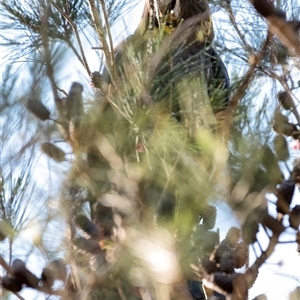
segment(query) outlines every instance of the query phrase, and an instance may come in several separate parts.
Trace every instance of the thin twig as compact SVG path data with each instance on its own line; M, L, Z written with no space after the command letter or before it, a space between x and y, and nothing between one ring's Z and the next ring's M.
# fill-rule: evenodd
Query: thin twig
M242 83L239 87L236 92L232 97L229 104L225 117L225 126L224 133L225 141L229 139L231 124L234 111L237 106L239 101L244 95L251 82L252 82L255 71L257 64L259 64L262 59L266 49L269 43L271 36L269 32L264 43L260 51L256 56L256 60L254 64L252 64L246 74Z
M291 110L294 115L296 119L298 124L300 124L300 116L297 109L295 104L292 98L292 94L288 85L285 79L284 79L280 76L279 76L274 72L271 71L272 77L276 78L282 85L287 93L290 95L292 101L291 102L292 105Z
M105 6L105 2L104 0L100 0L102 7L102 9L104 17L106 29L107 32L110 45L110 57L112 70L111 71L113 72L112 76L114 79L115 73L115 66L114 53L114 49L112 37L110 28L110 24L109 23L107 11Z
M107 42L105 36L104 28L103 28L101 20L100 15L95 4L94 0L88 0L91 14L94 24L97 33L101 44L102 44L104 54L106 59L108 72L109 72L112 82L114 81L114 77L113 66L111 59L111 56L109 47Z
M49 28L49 23L48 23L50 11L50 2L48 2L47 7L45 7L43 14L41 17L41 37L45 55L46 71L48 77L50 81L55 101L56 100L59 99L54 76L54 71L51 62L51 53L49 47L49 40L48 36Z
M43 292L47 294L61 296L63 293L63 291L58 291L60 290L54 291L50 288L48 288L45 286L38 286L34 288L41 292ZM8 265L2 256L0 254L0 265L6 270L7 274L12 274L13 272L12 268ZM26 300L17 293L13 293L20 299L24 300Z
M62 93L66 96L69 94L64 90L60 88L57 86L56 85L56 89Z
M295 241L279 241L278 244L292 244L297 243L297 240L293 240Z
M250 268L250 269L253 267L260 268L264 263L271 255L274 251L276 246L279 242L279 237L282 232L277 233L277 232L273 234L271 238L268 246L266 250L262 252L260 256L258 257L254 263Z
M265 74L279 81L280 83L288 94L292 97L292 93L290 88L285 78L284 77L279 75L271 70L266 71L264 68L260 67L259 66L259 70ZM291 111L294 115L296 119L298 124L300 124L300 116L297 109L295 104L293 100L292 103L292 107Z
M21 300L25 300L26 299L22 297L19 293L15 292L13 292L14 295Z
M72 28L76 37L80 50L82 58L83 65L85 68L89 76L91 75L91 72L86 58L78 30L76 25L70 17L64 12L60 9L58 5L52 2L51 3L62 15L65 18Z
M244 37L244 36L239 29L234 15L232 11L231 7L230 7L226 9L227 12L232 25L234 28L244 47L245 50L251 53L252 53L253 49L252 48L246 41Z
M258 256L257 253L253 244L251 244L252 248L253 251L256 257L257 260Z
M266 227L267 226L262 225L262 227L264 230L269 239L271 238L271 237Z
M70 48L71 48L75 55L83 66L84 66L84 62L82 58L72 42L68 40L67 43Z

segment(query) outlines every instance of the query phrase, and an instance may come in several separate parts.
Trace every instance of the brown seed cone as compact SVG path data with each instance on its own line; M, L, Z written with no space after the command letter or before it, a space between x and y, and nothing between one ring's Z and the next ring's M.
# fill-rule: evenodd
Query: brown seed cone
M81 139L82 134L81 121L82 118L79 116L75 116L70 120L69 127L69 134L70 138L73 143L78 144L78 143Z
M285 161L289 158L289 152L287 142L285 137L281 134L280 134L276 136L273 141L275 150L278 160Z
M300 159L296 159L294 162L294 166L291 174L290 179L295 181L295 183L299 185L300 183Z
M55 278L52 274L51 270L49 269L51 268L46 267L44 268L43 269L41 275L42 283L43 281L43 286L47 285L50 289L53 286Z
M89 218L84 215L77 215L75 219L76 224L85 232L89 235L94 239L99 239L100 237L100 232L98 228Z
M103 252L98 241L93 240L84 238L83 237L79 237L75 239L74 240L74 245L80 249L88 253L95 254L99 254L102 252Z
M233 280L232 276L228 275L223 274L225 273L219 272L215 272L214 275L214 283L222 290L228 293L232 293L233 289Z
M218 268L218 271L228 273L230 273L234 272L234 260L232 250L226 244L222 243L221 243L217 249L215 253L214 260Z
M232 249L236 247L238 242L241 237L241 230L239 228L235 227L231 227L228 231L226 235L224 240L223 241L226 245Z
M62 150L51 143L47 142L45 142L41 144L41 148L42 152L43 152L57 162L61 162L65 160L65 154Z
M77 82L73 82L70 89L67 97L66 98L64 103L65 107L65 115L66 119L70 121L73 117L78 116L82 116L84 113L84 108L82 96L83 88L82 84L81 84Z
M277 95L277 99L284 109L289 110L293 108L294 107L294 103L292 98L290 94L288 92L284 91L279 91Z
M278 199L276 203L277 211L279 213L283 214L283 215L288 213L290 209L290 205L294 194L295 186L295 182L292 180L283 180L280 185L276 188L276 195Z
M274 115L274 123L283 124L281 123L288 124L289 122L289 118L281 113L280 109L278 108L277 108Z
M21 282L16 278L13 276L5 276L1 278L2 283L2 287L5 289L15 293L18 292L20 292L22 289L22 282Z
M217 267L215 262L211 261L210 261L208 257L203 257L205 258L201 259L201 264L206 273L209 274L213 273L217 271L218 271L218 267Z
M221 258L219 262L218 272L219 271L228 274L230 274L234 272L234 258L235 257L231 256L227 258ZM218 267L218 264L217 265Z
M249 256L249 250L247 244L243 242L239 242L241 243L238 243L234 250L234 267L237 269L242 267L247 263Z
M26 106L28 110L38 118L43 121L51 119L50 118L50 111L45 107L41 101L35 100L29 100Z
M291 136L295 134L296 136L297 132L297 128L295 124L289 123L280 123L274 122L273 125L273 130L279 134L282 134L287 136Z
M39 279L32 273L27 269L24 262L20 259L15 259L12 264L12 274L17 280L23 284L25 284L27 287L36 288L39 286Z
M93 71L90 77L91 81L91 85L95 88L101 89L102 81L103 83L103 78L101 74L97 71L94 72Z
M51 288L54 283L54 280L61 280L64 282L66 281L67 275L67 270L65 265L63 261L59 259L58 260L54 260L49 262L47 266L44 268L43 269L41 276L43 283L45 283Z
M291 227L297 231L300 224L300 205L295 205L291 211L290 211L289 215L289 219L290 227Z
M201 214L201 215L203 219L203 226L209 230L213 228L214 228L216 222L217 212L216 207L211 205L207 205Z

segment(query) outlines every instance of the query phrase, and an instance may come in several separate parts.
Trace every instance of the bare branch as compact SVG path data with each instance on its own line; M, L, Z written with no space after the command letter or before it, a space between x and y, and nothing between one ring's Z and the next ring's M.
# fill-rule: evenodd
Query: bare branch
M115 71L114 54L114 49L112 37L110 28L110 24L109 23L107 11L105 6L105 2L104 0L100 0L104 17L105 23L106 28L109 40L110 46L110 57L112 69L113 74L112 75L113 79L115 75Z
M111 51L113 49L110 49L106 40L104 27L103 27L99 12L98 11L94 0L88 0L89 4L90 10L94 24L94 25L100 41L102 45L103 51L106 59L108 71L109 71L112 81L114 81L114 65L112 60Z

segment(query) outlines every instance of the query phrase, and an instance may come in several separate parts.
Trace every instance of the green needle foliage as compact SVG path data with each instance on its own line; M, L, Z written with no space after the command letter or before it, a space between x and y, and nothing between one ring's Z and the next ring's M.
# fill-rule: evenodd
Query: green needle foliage
M2 128L0 202L0 242L5 250L0 258L3 294L9 298L12 292L19 300L40 294L51 299L223 299L246 300L259 272L287 231L293 231L294 243L299 245L299 205L291 206L300 181L299 162L288 148L291 141L298 142L300 117L297 109L298 85L295 73L300 55L292 47L299 39L296 1L291 1L290 6L261 6L257 2L192 0L160 1L146 1L141 20L135 32L116 46L112 39L121 26L120 16L134 5L134 1L76 1L2 1L1 3L3 22L2 38L6 63L2 86L1 123ZM231 227L223 240L216 225L219 203L227 204L232 210L231 218L240 222L240 228ZM261 248L258 233L264 233L268 248ZM256 248L254 261L249 263L249 251ZM91 45L101 55L93 55Z

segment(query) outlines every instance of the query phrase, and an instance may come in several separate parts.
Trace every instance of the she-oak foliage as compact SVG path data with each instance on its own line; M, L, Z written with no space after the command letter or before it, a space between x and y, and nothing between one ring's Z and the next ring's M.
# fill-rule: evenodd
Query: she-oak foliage
M146 1L141 21L135 33L117 46L113 45L111 25L131 1L2 1L3 27L2 40L10 52L2 88L3 127L1 153L1 219L0 238L4 251L0 259L2 270L1 278L3 293L8 296L13 292L20 300L27 289L63 299L246 299L261 267L272 253L286 231L292 230L295 244L300 245L300 204L290 207L300 181L300 167L296 158L292 167L287 167L293 158L288 149L288 142L299 139L299 114L297 108L297 84L293 73L300 58L293 48L299 41L299 22L292 13L298 8L292 0L289 6L274 7L270 1L243 3L239 1L209 3L204 0ZM37 198L38 189L34 189L33 178L21 169L37 171L31 160L32 152L37 161L41 152L52 159L55 170L65 173L63 179L49 185L62 191L46 195L47 189L42 190L40 202L34 210L27 197ZM83 82L68 82L70 88L67 92L60 88L60 69L65 49L84 67L93 87L86 87ZM226 202L240 222L241 228L231 227L222 241L215 225L219 202ZM92 70L88 55L88 42L104 55L106 64L102 71ZM41 230L36 238L19 246L33 220ZM268 99L255 92L268 79L268 88L274 87ZM210 9L222 11L228 30L224 30ZM12 64L25 59L26 79ZM263 250L257 237L259 231L265 232L268 245ZM30 254L39 259L39 269L31 266ZM221 55L229 61L231 85ZM254 262L249 263L249 250L256 247ZM268 211L268 202L277 208L277 216ZM42 218L31 212L40 208ZM21 90L14 89L22 82L27 81ZM30 195L24 188L31 186ZM271 194L275 201L267 200Z

